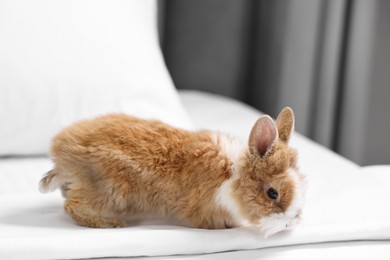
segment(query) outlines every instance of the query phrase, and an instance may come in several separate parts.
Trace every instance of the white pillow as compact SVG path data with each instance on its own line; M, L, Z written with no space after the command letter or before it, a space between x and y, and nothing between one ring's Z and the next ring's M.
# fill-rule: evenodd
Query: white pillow
M190 119L183 108L164 63L158 43L155 0L36 0L0 0L0 155L27 154L38 154L47 153L51 137L63 127L78 120L112 112L122 112L146 118L156 118L179 127L191 128Z

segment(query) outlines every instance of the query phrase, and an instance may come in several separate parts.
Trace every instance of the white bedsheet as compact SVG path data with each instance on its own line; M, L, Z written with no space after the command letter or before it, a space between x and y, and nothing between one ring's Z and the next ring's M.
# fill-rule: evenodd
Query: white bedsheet
M303 221L294 230L280 234L265 240L245 229L215 230L192 229L152 223L120 229L93 229L76 226L62 210L63 201L58 192L51 194L38 194L37 184L42 174L51 168L51 161L47 158L34 158L0 159L0 259L70 259L74 258L148 256L190 254L192 259L235 259L242 257L253 259L283 259L283 256L313 256L320 252L323 257L345 255L349 252L362 257L368 253L371 249L375 249L377 259L386 259L390 252L390 207L388 201L390 197L390 166L378 166L361 168L324 148L296 134L291 144L299 150L302 171L308 176L309 186ZM230 132L245 139L252 124L259 114L255 111L234 103L208 95L189 92L180 94L196 125ZM207 253L246 249L260 249L265 249L206 255L193 255ZM336 241L364 241L366 242L352 242L325 244L318 246L314 243ZM187 256L168 256L160 259L183 259ZM305 244L302 246L288 246L295 244ZM356 245L360 245L359 250L355 250ZM374 243L368 241L378 241Z

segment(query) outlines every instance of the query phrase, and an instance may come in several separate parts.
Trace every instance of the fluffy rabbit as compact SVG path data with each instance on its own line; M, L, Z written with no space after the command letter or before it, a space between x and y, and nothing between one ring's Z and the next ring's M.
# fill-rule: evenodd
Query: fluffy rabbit
M91 227L120 227L126 225L127 221L139 218L160 218L173 220L177 223L192 227L215 229L234 227L252 227L267 236L296 225L300 220L304 194L304 178L298 171L296 153L288 144L294 125L294 114L290 108L283 109L275 122L268 116L263 116L253 125L247 145L225 135L208 131L190 131L174 128L159 121L145 120L121 114L114 114L80 122L66 128L53 139L51 151L54 168L46 174L40 183L40 191L45 192L60 188L65 199L65 210L79 225Z

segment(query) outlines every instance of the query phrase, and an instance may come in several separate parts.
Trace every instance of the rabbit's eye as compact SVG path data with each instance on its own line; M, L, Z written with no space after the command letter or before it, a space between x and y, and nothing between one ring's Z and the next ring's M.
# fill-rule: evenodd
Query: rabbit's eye
M269 197L270 198L273 200L276 200L278 197L278 193L275 189L271 187L271 188L268 189L267 194Z

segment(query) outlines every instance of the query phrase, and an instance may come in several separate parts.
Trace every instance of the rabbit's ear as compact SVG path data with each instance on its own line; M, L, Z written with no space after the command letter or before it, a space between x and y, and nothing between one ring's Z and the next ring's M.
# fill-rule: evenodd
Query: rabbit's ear
M259 118L254 125L251 131L249 139L249 148L252 153L258 153L261 157L265 157L275 142L278 136L278 133L274 122L271 117L266 115Z
M294 129L294 123L295 121L294 114L293 110L289 107L285 107L280 113L278 116L276 120L276 124L280 140L286 143L288 143Z

